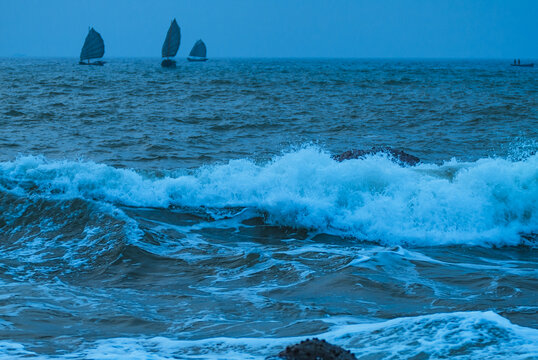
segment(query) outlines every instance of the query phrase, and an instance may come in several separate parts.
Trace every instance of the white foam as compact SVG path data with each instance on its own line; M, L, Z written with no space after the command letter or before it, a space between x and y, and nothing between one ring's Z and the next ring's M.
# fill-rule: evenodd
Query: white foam
M329 331L315 336L350 350L359 358L364 357L373 358L377 355L386 358L410 358L426 353L432 358L445 358L474 359L478 358L501 359L509 357L515 359L531 358L538 355L538 330L514 325L504 318L492 312L467 312L445 313L412 317L406 317L374 323L350 324L339 324ZM303 340L308 336L297 336L285 338L216 338L196 340L176 340L160 337L148 339L114 339L99 341L89 354L88 358L102 359L103 355L111 353L116 357L131 353L133 347L141 356L145 352L155 352L166 359L179 356L183 358L224 359L263 359L268 356L276 354L286 346Z
M432 245L460 244L477 245L515 245L523 241L521 235L538 232L538 154L519 160L488 158L468 163L461 163L454 160L441 165L425 164L413 168L399 166L380 154L361 159L336 162L325 152L315 147L308 147L278 156L264 165L248 160L234 160L225 164L203 167L189 173L161 178L150 177L128 169L117 169L103 164L71 161L48 161L41 157L20 157L16 161L0 163L0 182L20 184L11 191L20 191L29 181L38 187L24 190L38 196L96 199L123 205L161 207L175 206L220 208L231 207L250 207L266 214L269 222L281 225L310 228L317 231L391 244Z
M446 313L398 318L381 322L349 324L350 318L328 318L322 320L329 323L334 320L333 328L326 333L280 338L240 338L222 337L192 340L161 337L143 338L112 338L84 344L79 352L51 357L61 359L77 358L86 359L208 359L263 359L277 354L287 346L315 336L350 350L359 358L410 358L414 357L468 359L530 359L538 356L538 330L514 325L504 318L495 313L489 312L464 312ZM20 344L3 341L0 345L0 359L24 358L31 355L41 358L49 358L28 351Z

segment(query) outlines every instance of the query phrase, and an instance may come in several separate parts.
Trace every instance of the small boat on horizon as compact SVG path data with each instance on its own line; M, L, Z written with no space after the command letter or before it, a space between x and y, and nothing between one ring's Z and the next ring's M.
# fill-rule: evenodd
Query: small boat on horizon
M100 34L92 27L89 31L81 50L80 57L79 65L89 65L102 66L106 63L103 61L98 61L90 62L90 59L95 59L102 58L104 54L104 42Z
M534 67L534 63L521 64L521 61L518 59L514 59L514 61L511 65L511 66L522 67Z
M200 39L194 45L187 59L188 61L193 62L200 62L207 61L207 51L205 43Z
M164 42L162 48L162 56L164 59L161 63L162 67L172 68L176 68L176 61L170 58L177 56L176 55L179 48L181 36L180 29L177 23L175 18L174 18L169 28Z

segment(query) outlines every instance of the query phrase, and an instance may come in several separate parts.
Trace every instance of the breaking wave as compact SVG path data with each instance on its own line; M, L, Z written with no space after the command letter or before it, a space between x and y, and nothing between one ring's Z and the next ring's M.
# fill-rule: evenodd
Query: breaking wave
M449 358L460 359L528 359L538 357L538 330L512 324L506 319L492 311L482 312L468 312L442 313L412 317L405 317L374 323L348 324L337 324L329 331L315 336L347 348L360 359L378 359L420 358L443 359ZM85 345L86 350L53 358L116 359L201 359L266 359L268 355L275 355L286 346L304 340L305 336L282 338L237 338L223 337L194 340L178 340L164 337L142 338L118 338L104 339ZM25 349L24 345L12 342L0 342L0 359L26 358L28 357L46 359L50 358Z
M224 164L206 166L196 169L171 171L163 175L113 167L103 164L81 161L54 161L38 156L20 157L13 161L0 163L0 190L14 195L63 200L80 198L125 206L166 208L171 206L176 207L218 209L233 207L251 208L264 215L268 223L310 229L315 231L388 244L406 244L416 246L427 246L459 244L489 246L526 244L534 245L538 229L538 153L519 159L484 158L474 162L460 162L454 159L442 164L423 164L413 167L400 166L381 153L360 159L337 162L327 152L312 146L282 154L265 163L258 163L249 159L234 160Z

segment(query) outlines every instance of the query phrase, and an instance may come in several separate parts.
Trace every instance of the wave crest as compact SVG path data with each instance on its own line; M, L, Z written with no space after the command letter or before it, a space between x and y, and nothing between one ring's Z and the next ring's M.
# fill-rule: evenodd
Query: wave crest
M515 245L524 242L530 243L532 236L524 236L538 232L538 154L518 160L486 158L473 162L460 162L453 160L440 165L424 164L411 168L399 166L381 153L360 159L335 162L327 152L315 147L307 147L283 154L264 164L245 159L229 161L225 164L202 167L192 171L177 171L162 177L152 176L128 169L119 169L102 164L78 161L49 161L42 157L24 156L12 162L0 163L0 186L6 190L27 195L64 198L80 197L123 205L147 207L163 207L174 206L219 208L230 207L250 207L264 213L269 222L281 225L307 228L322 232L391 244L406 244L422 246L458 244L477 245Z

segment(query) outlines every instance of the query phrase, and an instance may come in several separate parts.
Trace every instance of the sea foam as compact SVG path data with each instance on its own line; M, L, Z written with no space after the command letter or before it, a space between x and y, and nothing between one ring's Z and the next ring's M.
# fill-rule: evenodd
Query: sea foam
M165 208L170 206L215 208L238 207L251 208L264 215L269 223L286 226L301 227L321 232L389 244L403 244L422 246L459 244L476 245L516 245L524 242L531 245L538 228L538 154L517 160L497 158L484 158L474 162L459 162L455 159L441 164L424 164L414 167L404 167L393 162L385 155L379 154L337 163L327 152L312 146L283 154L265 163L260 163L247 159L234 160L224 164L206 166L193 170L176 170L163 177L152 176L130 169L119 169L103 164L79 161L51 161L41 157L28 156L0 164L0 187L18 195L54 198L80 198L103 201L118 205Z
M278 353L288 345L294 344L306 338L315 336L348 349L360 359L380 358L397 359L401 358L464 359L530 359L538 356L538 330L519 326L491 311L485 312L464 312L442 313L412 317L403 317L374 323L336 324L327 332L318 334L279 338L262 337L258 338L226 337L199 339L175 339L166 337L134 338L117 338L103 339L84 344L84 348L77 352L52 357L56 359L82 358L87 359L223 359L235 360L252 359L261 360ZM0 359L29 358L47 359L51 358L27 350L19 343L0 341Z

